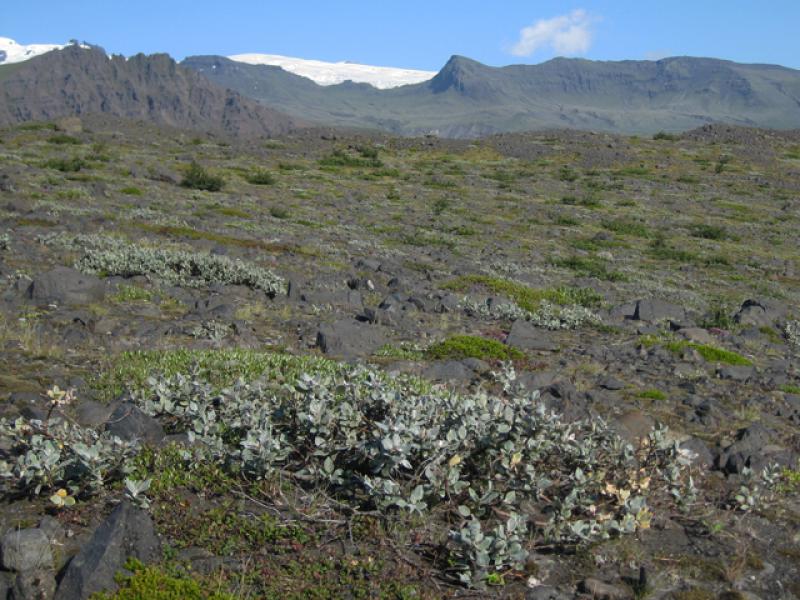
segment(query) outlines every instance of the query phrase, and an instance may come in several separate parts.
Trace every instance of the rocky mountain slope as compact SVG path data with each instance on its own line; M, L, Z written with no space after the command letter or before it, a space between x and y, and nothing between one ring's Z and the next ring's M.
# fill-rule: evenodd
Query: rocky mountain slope
M269 140L231 140L104 117L89 116L66 132L53 123L25 123L0 132L0 598L111 599L173 597L209 600L318 598L588 600L794 600L800 597L800 265L796 246L800 209L800 135L715 124L677 136L636 137L569 131L501 135L474 141L304 130Z
M128 58L117 56L108 57L103 51L71 45L63 49L50 52L18 64L0 66L0 123L9 124L79 115L103 114L193 130L222 132L239 136L268 136L287 132L298 126L300 121L216 85L193 71L180 67L167 55L138 55Z
M800 71L772 65L748 65L713 59L681 57L652 61L608 62L558 58L538 65L516 65L499 68L489 67L464 57L454 56L431 81L385 90L351 84L317 87L272 67L237 63L222 57L189 57L181 64L198 71L210 79L285 112L331 125L377 127L399 134L435 133L448 137L475 137L493 133L563 127L630 133L653 133L659 131L682 131L714 121L783 129L800 127Z

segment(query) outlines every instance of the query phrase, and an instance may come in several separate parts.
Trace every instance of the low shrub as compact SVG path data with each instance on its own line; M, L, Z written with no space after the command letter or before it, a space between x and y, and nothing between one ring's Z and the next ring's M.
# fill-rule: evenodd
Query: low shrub
M456 573L464 584L479 586L492 574L523 567L530 543L581 543L648 528L654 511L661 506L670 511L693 500L694 487L686 469L690 458L660 430L652 431L649 442L636 451L599 418L566 422L537 402L537 394L519 393L513 368L507 365L496 374L500 395L484 393L457 394L407 376L394 377L363 367L297 357L262 357L271 366L257 379L239 379L222 390L207 380L200 368L166 377L156 365L132 399L146 413L169 424L170 432L186 434L191 444L181 455L187 469L211 465L251 482L274 477L324 491L339 503L389 516L393 512L443 516L444 522L456 524L442 544L450 573ZM79 498L99 491L98 487L125 476L141 448L58 418L39 421L0 419L0 433L11 441L9 460L0 461L0 491L4 497L21 493L50 493L55 489L72 489ZM127 479L126 489L143 503L149 502L142 493L151 483ZM534 503L545 518L540 522L529 521L524 507Z
M246 177L246 181L251 184L256 185L271 185L275 184L277 180L272 173L264 169L257 169L250 173Z
M526 356L520 351L496 340L470 335L457 335L432 345L424 352L429 359L456 359L475 358L485 360L501 360L522 359Z
M188 167L180 185L187 188L206 191L215 192L219 191L224 187L225 183L224 179L220 176L214 175L209 172L194 160Z

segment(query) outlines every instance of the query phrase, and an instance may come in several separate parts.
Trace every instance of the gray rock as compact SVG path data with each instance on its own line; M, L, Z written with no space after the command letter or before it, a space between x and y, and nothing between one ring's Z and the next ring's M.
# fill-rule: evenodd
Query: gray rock
M556 587L545 585L541 585L526 591L525 600L572 600L573 595L560 590Z
M446 361L436 361L431 363L423 372L423 377L435 381L452 381L469 382L475 375L474 370L461 361L452 360Z
M387 341L382 329L376 326L349 319L343 319L330 324L324 324L319 327L316 338L316 345L327 355L348 359L371 354Z
M537 371L535 372L524 372L518 375L516 383L521 389L529 391L539 390L554 383L559 375L554 371Z
M632 319L641 321L656 322L666 320L671 320L679 322L685 320L686 314L683 307L669 303L663 300L655 298L638 300Z
M740 382L745 382L751 379L755 374L755 369L753 366L743 365L726 365L724 366L720 366L717 370L717 376L721 379L730 380Z
M598 381L598 387L608 390L613 391L617 391L625 388L626 384L622 381L612 376L605 376Z
M92 275L88 275L67 267L58 267L34 278L28 289L28 297L35 302L53 302L63 304L87 304L102 301L105 296L105 286L100 279Z
M147 415L132 403L125 402L118 405L109 418L105 425L106 430L124 440L131 440L135 439L150 444L158 444L163 440L165 433L159 422L155 419Z
M57 600L84 600L96 592L118 589L114 580L115 574L122 569L127 559L132 557L146 563L156 560L160 553L160 545L151 519L147 512L136 508L127 501L116 507L105 521L99 525L88 542L71 561L65 571L55 596Z
M710 467L713 463L713 456L707 445L700 438L693 437L684 441L680 444L680 448L688 451L692 453L692 464L703 468Z
M76 406L75 411L75 421L79 424L85 427L97 427L107 422L117 406L114 404L102 403L91 400L85 400Z
M579 591L590 594L593 599L598 600L629 600L633 598L632 592L626 588L606 583L594 578L586 578L578 586Z
M36 570L22 572L17 574L10 596L12 600L50 600L54 597L56 590L56 585L55 572L52 570Z
M735 322L745 326L759 327L772 325L786 313L786 307L770 301L747 299L742 305L734 317Z
M756 423L738 431L736 441L719 453L715 461L717 468L727 473L741 473L746 466L755 470L767 462L764 456L764 448L770 444L773 438L773 434L760 423Z
M8 572L0 571L0 600L6 600L10 597L14 584L16 577L14 573Z
M515 348L525 351L551 351L555 350L559 347L549 340L545 331L538 329L528 322L519 318L513 323L510 331L505 341L506 344Z
M0 544L2 551L2 562L4 569L20 572L53 568L53 556L49 539L46 533L42 530L34 528L14 530L8 532L4 535Z

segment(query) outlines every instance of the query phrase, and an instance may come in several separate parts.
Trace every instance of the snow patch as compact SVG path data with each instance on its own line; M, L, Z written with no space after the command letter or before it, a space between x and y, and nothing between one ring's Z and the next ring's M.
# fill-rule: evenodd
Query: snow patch
M60 45L56 44L37 44L23 45L18 43L12 39L4 37L0 37L0 64L9 64L22 62L51 51L63 48L67 45L65 44Z
M302 59L278 55L260 54L240 54L227 57L233 61L256 65L268 65L277 66L291 73L308 78L320 85L325 86L339 84L349 80L358 83L367 83L379 89L385 89L423 82L432 78L436 75L436 71L428 71L376 66L367 65L345 61L332 63L323 61Z

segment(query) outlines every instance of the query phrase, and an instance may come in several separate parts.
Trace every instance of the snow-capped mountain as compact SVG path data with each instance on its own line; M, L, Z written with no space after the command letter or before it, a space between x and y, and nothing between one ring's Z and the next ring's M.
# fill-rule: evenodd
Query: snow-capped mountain
M38 44L22 45L11 39L4 37L0 37L0 64L8 64L22 62L51 51L65 47L65 45L51 44Z
M436 71L428 71L366 65L344 61L336 63L295 58L278 55L260 54L240 54L227 57L233 61L256 65L273 65L300 76L306 77L323 86L338 84L348 80L355 82L369 84L379 89L387 89L405 85L419 83L431 79L436 75Z

